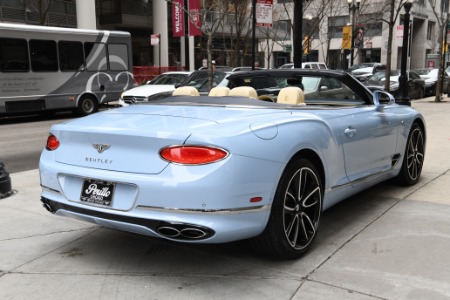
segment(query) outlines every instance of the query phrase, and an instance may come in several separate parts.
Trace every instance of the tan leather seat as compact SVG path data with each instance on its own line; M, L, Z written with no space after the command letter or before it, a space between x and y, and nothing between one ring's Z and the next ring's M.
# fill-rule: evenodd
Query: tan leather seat
M228 96L230 92L230 88L223 86L218 86L211 89L208 95L211 96Z
M277 97L277 103L296 105L305 105L304 98L304 94L302 90L298 87L286 87L281 89Z
M189 86L181 86L183 87L179 87L173 91L172 95L175 96L183 95L188 96L198 96L200 95L198 91L195 87Z
M229 96L239 96L251 98L258 99L258 96L256 91L253 87L245 86L239 86L241 87L236 87L230 90Z

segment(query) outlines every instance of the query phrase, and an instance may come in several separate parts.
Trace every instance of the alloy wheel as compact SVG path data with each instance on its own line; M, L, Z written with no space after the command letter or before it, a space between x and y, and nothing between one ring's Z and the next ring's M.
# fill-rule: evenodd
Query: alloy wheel
M312 169L306 167L302 167L293 174L288 184L284 199L283 222L285 235L291 247L297 250L301 250L307 247L314 238L317 230L321 212L321 202L322 193L319 179Z
M423 166L424 158L424 137L422 131L419 127L416 127L411 134L408 141L407 154L407 160L406 158L407 166L407 170L409 175L412 180L417 180L420 175Z

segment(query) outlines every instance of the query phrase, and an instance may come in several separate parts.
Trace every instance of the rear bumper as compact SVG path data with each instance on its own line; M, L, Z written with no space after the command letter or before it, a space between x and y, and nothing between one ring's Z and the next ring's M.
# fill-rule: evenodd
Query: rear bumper
M41 201L46 209L52 213L61 216L73 218L118 230L124 231L181 242L200 243L222 243L249 238L259 235L265 227L270 211L270 207L266 206L253 210L236 211L227 213L216 212L192 213L176 213L156 211L149 209L145 209L146 217L140 216L132 211L124 213L120 212L110 212L90 207L81 207L52 200L45 197L41 197Z

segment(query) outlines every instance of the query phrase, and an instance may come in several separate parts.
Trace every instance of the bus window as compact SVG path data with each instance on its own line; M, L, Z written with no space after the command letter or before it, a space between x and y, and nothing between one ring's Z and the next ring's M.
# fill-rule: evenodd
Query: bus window
M0 38L0 71L5 72L25 72L29 71L29 67L28 52L27 43L25 39L4 38Z
M84 62L83 53L82 42L62 41L58 42L59 58L59 62L61 71L77 71L82 67Z
M110 70L115 71L124 71L128 70L128 50L126 45L124 44L108 44L109 61L110 65Z
M86 42L84 45L85 45L85 52L86 66L88 71L107 71L106 50L105 44L99 43Z
M29 44L30 48L31 60L31 67L34 72L45 71L58 71L57 51L56 46L56 42L48 40L30 40Z

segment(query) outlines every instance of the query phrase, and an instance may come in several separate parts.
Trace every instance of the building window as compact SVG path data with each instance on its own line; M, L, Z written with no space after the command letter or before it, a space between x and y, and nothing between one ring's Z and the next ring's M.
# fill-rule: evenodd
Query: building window
M360 15L358 18L358 24L362 25L364 29L364 35L368 37L381 36L382 34L382 22L380 19L379 14L363 14L365 15Z
M22 0L2 0L0 3L2 6L18 8L24 8L24 1Z
M434 35L434 33L435 23L431 21L428 21L427 32L427 39L428 41L432 40L432 39Z
M346 25L350 23L350 17L348 16L339 16L335 17L329 17L328 20L328 32L329 38L342 38L342 34L343 28Z

